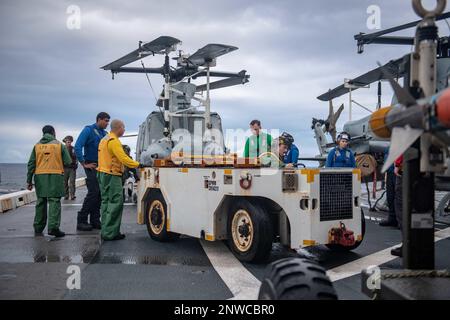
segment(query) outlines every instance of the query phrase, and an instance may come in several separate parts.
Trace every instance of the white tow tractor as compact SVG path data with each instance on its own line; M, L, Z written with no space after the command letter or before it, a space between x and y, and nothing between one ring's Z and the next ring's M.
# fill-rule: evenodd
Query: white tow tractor
M325 244L334 249L352 250L360 244L364 235L364 220L360 206L360 175L358 169L322 170L314 169L282 170L272 175L264 175L264 169L247 169L212 167L198 168L161 167L144 169L138 188L138 223L147 225L148 231L152 238L159 241L166 241L176 238L179 234L183 234L212 241L227 240L232 251L241 261L256 261L265 259L271 251L273 241L294 249L314 245Z
M157 103L159 110L151 113L139 128L136 155L139 161L147 166L140 171L140 180L137 187L138 224L145 224L152 239L159 241L170 241L182 234L211 241L227 240L231 251L242 261L261 261L269 256L274 241L293 249L323 244L337 250L353 250L363 241L365 227L360 202L360 185L361 175L358 169L314 169L279 168L273 155L264 155L259 158L240 158L228 152L223 140L221 120L218 114L210 112L210 90L248 83L249 77L244 69L237 73L210 71L210 67L216 66L216 58L238 48L220 44L209 44L191 55L179 54L176 68L170 66L169 53L175 50L180 41L171 37L162 36L146 44L140 44L138 49L102 68L115 74L121 72L159 73L165 78L163 91ZM122 66L147 56L157 54L165 55L165 64L159 68L135 68ZM194 85L191 80L199 77L207 77L204 85ZM211 83L210 77L225 78ZM207 97L199 94L205 92Z

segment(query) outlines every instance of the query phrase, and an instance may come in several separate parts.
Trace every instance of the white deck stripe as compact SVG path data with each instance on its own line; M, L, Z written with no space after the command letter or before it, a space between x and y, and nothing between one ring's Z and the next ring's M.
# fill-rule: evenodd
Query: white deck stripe
M339 280L359 274L362 270L374 265L380 265L388 262L398 258L390 254L391 249L400 245L401 244L396 245L391 247L348 263L332 269L327 271L327 275L330 277L331 281L335 281ZM435 242L445 239L450 237L450 228L446 228L439 231L435 232Z
M233 295L233 300L255 300L257 299L261 282L247 270L222 242L218 241L214 242L204 241L206 240L199 240L212 265Z
M369 216L365 215L365 219L367 220L376 221L378 222L382 220L382 218L378 217Z

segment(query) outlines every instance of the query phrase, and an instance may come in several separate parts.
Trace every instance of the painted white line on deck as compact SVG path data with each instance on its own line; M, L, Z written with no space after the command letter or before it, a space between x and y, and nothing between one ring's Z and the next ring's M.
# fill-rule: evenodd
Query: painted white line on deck
M365 215L365 219L368 220L372 221L379 222L383 220L383 218L379 217Z
M241 263L229 250L221 241L211 242L203 240L199 240L206 254L215 270L219 275L234 296L231 300L255 300L257 299L261 282L246 269Z
M390 254L391 249L400 245L401 244L396 245L391 247L361 258L346 264L334 268L327 271L327 275L330 277L331 281L335 281L347 278L361 273L362 270L374 265L381 265L398 258ZM439 231L435 232L435 242L445 239L450 237L450 228L446 228Z

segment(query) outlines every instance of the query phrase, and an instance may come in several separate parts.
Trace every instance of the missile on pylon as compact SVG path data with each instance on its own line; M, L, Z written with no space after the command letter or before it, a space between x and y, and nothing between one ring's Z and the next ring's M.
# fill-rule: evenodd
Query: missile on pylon
M391 143L388 158L383 167L382 172L386 171L389 166L413 144L424 132L435 133L441 131L450 129L450 87L428 98L417 100L412 97L409 92L402 88L393 80L389 80L400 103L392 107L388 107L382 108L374 112L369 120L369 124L374 134L381 138L391 138Z
M391 137L392 129L398 127L410 126L411 128L420 129L431 131L450 128L450 87L424 101L420 101L408 107L404 105L400 104L393 107L389 107L381 108L373 113L369 121L371 128L375 135L381 138L387 138Z

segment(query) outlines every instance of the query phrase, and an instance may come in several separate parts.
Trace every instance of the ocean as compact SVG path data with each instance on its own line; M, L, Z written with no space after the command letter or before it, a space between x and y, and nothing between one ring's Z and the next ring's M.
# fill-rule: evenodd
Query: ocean
M0 194L5 194L26 189L27 164L23 163L14 164L8 163L0 163ZM80 165L77 171L77 178L86 177L83 169Z

